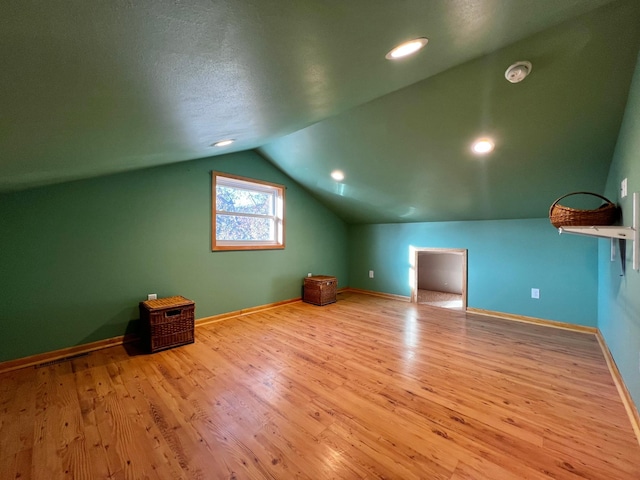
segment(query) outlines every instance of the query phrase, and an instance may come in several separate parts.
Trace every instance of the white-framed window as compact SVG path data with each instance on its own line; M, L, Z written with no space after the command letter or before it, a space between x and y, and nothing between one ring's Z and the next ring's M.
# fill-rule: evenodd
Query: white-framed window
M284 238L285 186L213 171L212 176L212 217L212 250L242 250L283 249L285 245Z

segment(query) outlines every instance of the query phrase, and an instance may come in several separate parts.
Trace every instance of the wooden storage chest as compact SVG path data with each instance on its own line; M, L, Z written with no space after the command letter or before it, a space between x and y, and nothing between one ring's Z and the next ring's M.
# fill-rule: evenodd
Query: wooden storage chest
M314 304L320 306L336 302L336 297L337 281L336 277L323 275L318 275L316 276L306 277L304 280L304 291L303 300L308 303Z
M181 296L175 296L140 302L140 315L142 326L142 340L147 349L151 353L181 345L189 344L194 342L194 314L195 306L194 302Z

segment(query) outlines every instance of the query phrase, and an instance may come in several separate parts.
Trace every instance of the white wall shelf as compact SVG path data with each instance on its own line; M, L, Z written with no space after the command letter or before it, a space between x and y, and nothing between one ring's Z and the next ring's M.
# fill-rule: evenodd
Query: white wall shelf
M559 234L566 233L604 238L635 240L635 230L631 227L609 226L576 226L574 227L558 227Z
M639 270L640 252L640 231L639 227L640 223L640 194L637 192L633 192L633 227L615 226L571 226L558 228L559 234L566 233L603 238L620 239L631 241L633 256L633 270Z

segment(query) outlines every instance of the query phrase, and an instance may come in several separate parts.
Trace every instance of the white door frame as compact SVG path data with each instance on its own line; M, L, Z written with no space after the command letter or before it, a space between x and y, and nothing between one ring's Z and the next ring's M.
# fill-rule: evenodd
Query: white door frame
M450 254L461 255L463 259L462 264L462 309L466 311L467 305L467 249L438 248L426 247L413 247L412 245L413 258L411 258L412 264L412 271L411 294L410 301L413 303L417 303L418 285L418 257L419 253L424 252L435 254Z

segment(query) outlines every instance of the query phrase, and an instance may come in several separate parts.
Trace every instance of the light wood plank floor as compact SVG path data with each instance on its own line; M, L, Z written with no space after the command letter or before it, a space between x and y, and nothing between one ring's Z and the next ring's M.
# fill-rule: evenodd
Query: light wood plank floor
M137 355L118 346L56 365L25 369L0 376L0 478L5 479L319 479L447 479L451 480L590 479L615 480L640 479L640 448L594 336L352 293L342 293L337 303L323 307L297 303L198 328L195 344L152 355Z

